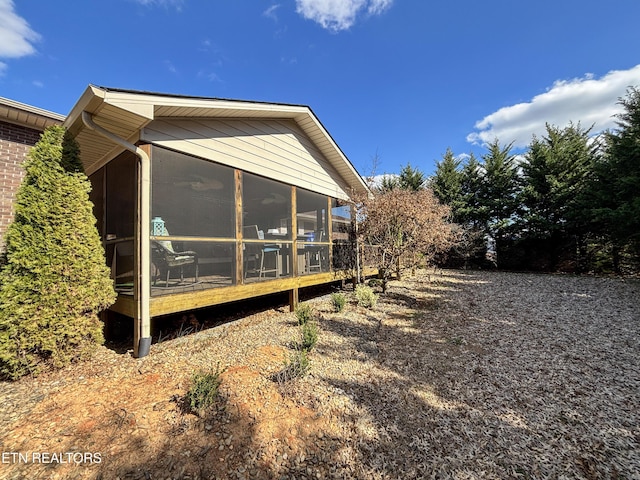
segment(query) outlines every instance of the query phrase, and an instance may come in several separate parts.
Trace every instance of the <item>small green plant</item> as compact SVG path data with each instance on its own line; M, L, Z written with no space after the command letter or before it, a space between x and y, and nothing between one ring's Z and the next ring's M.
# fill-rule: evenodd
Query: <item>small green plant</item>
M337 312L341 312L343 309L346 303L346 298L344 294L340 293L332 293L331 295L331 299L334 311Z
M215 371L203 372L203 371L195 373L192 378L191 386L186 395L186 403L193 412L199 413L210 407L215 401L218 395L221 382L221 372L218 366Z
M303 351L309 352L313 348L317 342L318 336L318 328L317 324L313 321L309 321L302 326L302 341L301 346Z
M282 385L296 378L300 378L306 375L310 368L310 362L307 351L303 349L296 349L285 361L282 369L273 376L274 381Z
M359 306L367 308L374 308L376 305L378 297L369 286L362 284L356 285L355 293L356 299Z
M373 278L368 281L368 284L371 288L382 287L382 280L377 278Z
M312 319L313 315L313 311L311 307L308 303L301 303L295 308L295 313L298 320L298 325L305 325L308 321Z

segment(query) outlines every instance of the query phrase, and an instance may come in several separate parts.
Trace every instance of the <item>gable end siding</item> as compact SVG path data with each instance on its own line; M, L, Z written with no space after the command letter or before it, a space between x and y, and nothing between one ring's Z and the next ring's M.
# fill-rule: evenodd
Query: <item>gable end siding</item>
M186 119L166 120L154 120L143 131L140 139L156 144L280 181L326 195L347 199L349 187L330 163L320 152L294 121L287 120L229 119Z

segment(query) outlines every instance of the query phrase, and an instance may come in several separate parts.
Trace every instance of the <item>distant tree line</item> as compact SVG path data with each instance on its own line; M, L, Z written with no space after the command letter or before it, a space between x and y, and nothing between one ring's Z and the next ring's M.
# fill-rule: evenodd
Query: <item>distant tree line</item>
M546 136L534 137L523 155L512 154L513 144L501 145L497 139L488 146L488 152L479 159L472 155L464 160L457 159L449 148L438 163L434 176L428 182L436 197L451 208L451 218L459 227L459 243L448 252L446 262L452 266L484 266L489 261L499 268L544 271L608 272L622 273L639 270L640 260L640 89L632 86L619 102L624 111L617 116L617 128L597 136L591 135L591 129L573 123L563 128L546 124Z

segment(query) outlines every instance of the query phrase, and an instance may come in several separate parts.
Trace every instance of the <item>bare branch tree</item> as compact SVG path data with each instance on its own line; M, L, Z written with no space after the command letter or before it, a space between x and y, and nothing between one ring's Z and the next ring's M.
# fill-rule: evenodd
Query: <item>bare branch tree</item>
M448 222L450 211L447 206L441 205L429 189L414 191L395 189L388 191L380 192L368 198L361 199L358 216L361 221L358 228L359 237L363 244L376 247L376 255L375 262L379 270L385 292L387 283L393 272L399 275L403 269L414 268L420 264L429 263L436 254L447 250L455 243L454 225Z

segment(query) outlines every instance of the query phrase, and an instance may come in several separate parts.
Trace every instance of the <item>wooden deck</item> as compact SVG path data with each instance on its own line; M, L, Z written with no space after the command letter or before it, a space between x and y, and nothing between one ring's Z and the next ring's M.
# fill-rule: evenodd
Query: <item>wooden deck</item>
M180 284L171 284L167 287L152 287L152 297L150 303L150 313L152 317L185 311L281 292L292 291L302 288L331 282L352 279L352 273L347 271L316 273L302 276L270 279L247 278L245 283L240 285L231 285L229 277L204 277L195 283L189 283L188 278ZM116 303L109 309L134 318L135 304L132 293L120 292ZM365 276L372 276L377 274L377 270L373 268L367 268L364 272Z

